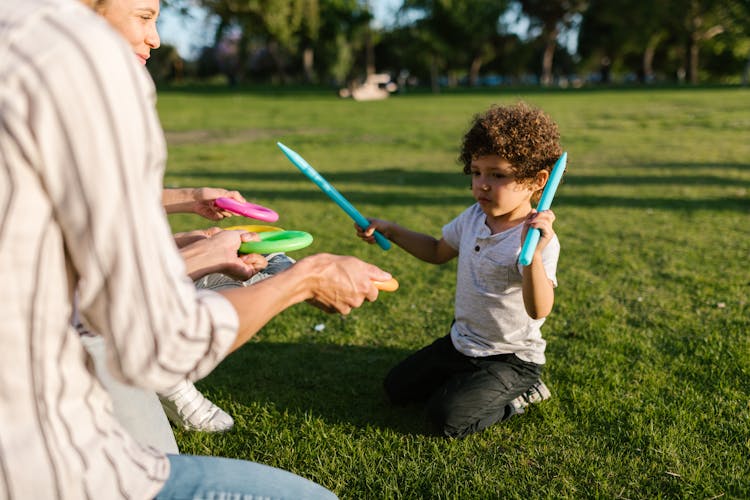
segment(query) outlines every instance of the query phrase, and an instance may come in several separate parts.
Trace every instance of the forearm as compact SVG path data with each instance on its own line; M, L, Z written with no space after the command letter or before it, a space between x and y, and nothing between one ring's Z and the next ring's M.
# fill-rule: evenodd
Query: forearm
M384 234L391 241L415 257L426 262L436 264L441 264L447 260L439 252L440 247L439 240L429 235L409 230L396 224L391 224Z
M317 254L300 260L294 266L272 277L248 287L228 290L221 292L236 309L239 320L237 336L231 350L236 349L247 341L274 316L294 304L310 300L326 311L347 314L354 308L361 306L364 300L375 301L379 293L372 282L388 280L391 275L374 266L353 257L324 254Z
M314 277L305 275L293 266L288 270L256 283L248 287L228 289L219 292L230 302L235 309L239 318L239 327L236 338L229 351L231 353L243 345L251 338L276 315L295 304L302 302L312 297L309 281Z
M554 288L552 283L548 278L540 255L536 255L529 266L524 267L523 272L522 286L524 303L527 314L534 319L544 318L551 313L554 302Z
M162 190L162 205L167 213L188 213L192 212L195 201L195 188L166 188Z

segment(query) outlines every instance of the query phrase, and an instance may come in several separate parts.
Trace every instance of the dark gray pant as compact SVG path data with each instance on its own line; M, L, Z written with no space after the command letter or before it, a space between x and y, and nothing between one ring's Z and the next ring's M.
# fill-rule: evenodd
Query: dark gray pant
M385 378L384 385L387 395L394 404L403 405L411 403L426 402L427 417L439 434L459 438L480 431L512 414L508 403L526 391L540 379L541 365L524 361L512 354L505 354L476 358L466 356L456 350L448 334L411 355L393 368Z

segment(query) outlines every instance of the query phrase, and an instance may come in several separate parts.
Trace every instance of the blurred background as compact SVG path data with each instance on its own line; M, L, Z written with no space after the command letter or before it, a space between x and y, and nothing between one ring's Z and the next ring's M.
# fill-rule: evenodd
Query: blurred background
M373 75L378 74L376 86L399 92L422 88L438 93L441 89L531 85L550 87L575 87L601 85L747 84L750 74L750 0L164 0L160 23L162 48L154 52L148 66L158 84L211 82L222 85L255 84L292 86L309 85L353 90Z

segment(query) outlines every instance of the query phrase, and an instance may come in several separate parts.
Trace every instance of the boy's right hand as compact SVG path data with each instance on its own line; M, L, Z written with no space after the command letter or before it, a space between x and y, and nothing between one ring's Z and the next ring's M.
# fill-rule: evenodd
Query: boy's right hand
M363 229L356 224L354 226L358 237L370 244L376 244L374 233L376 230L382 234L387 238L390 239L389 235L390 231L391 223L387 221L378 219L368 218L366 219L371 223L368 227Z

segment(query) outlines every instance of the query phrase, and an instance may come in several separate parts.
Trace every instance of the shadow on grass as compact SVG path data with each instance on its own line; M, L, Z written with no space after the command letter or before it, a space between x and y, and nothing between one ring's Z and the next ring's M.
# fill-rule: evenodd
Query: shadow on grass
M229 395L236 403L249 406L254 403L273 406L277 411L298 414L308 413L321 418L330 424L348 424L359 428L372 427L387 428L403 434L427 434L427 428L421 409L415 406L407 408L394 407L388 403L382 388L382 381L389 369L411 352L405 350L380 347L341 346L328 344L302 343L269 343L259 342L246 345L223 361L211 375L200 382L200 386Z
M456 165L454 172L434 171L416 171L398 167L390 167L377 170L327 172L322 169L318 170L320 174L333 185L348 183L360 183L370 185L379 185L391 187L436 187L440 186L461 188L466 187L467 193L470 185L470 177L462 173L462 167ZM168 177L175 179L196 177L230 181L235 182L239 179L249 177L252 182L268 182L280 184L288 182L290 178L304 180L299 171L290 164L290 168L271 172L241 171L223 171L219 172L214 169L168 172Z
M355 171L319 172L333 185L349 183L386 186L397 188L401 186L412 188L447 187L469 190L470 184L470 177L464 174L460 165L456 165L455 172L414 170L394 166L377 170ZM576 187L585 186L613 185L622 186L688 186L750 188L750 179L740 179L724 175L686 174L662 175L583 175L574 173L566 173L562 185L569 184ZM168 172L168 176L173 179L198 177L233 182L248 177L254 182L270 182L280 184L290 181L290 174L297 174L296 170L287 170L271 172L241 171L219 171L206 169L177 172ZM719 171L736 170L750 171L750 164L732 163L699 163L689 164L667 163L650 163L638 166L660 170L669 169L679 170L708 168Z
M589 208L608 207L643 208L688 211L705 209L720 210L746 210L750 208L750 199L740 191L750 188L750 181L716 175L634 176L594 176L578 175L565 179L555 199L555 206L560 207L568 206ZM457 169L457 173L408 171L398 168L389 168L375 172L351 172L323 173L324 177L341 191L344 196L355 205L364 204L383 206L441 206L453 204L471 204L473 200L469 188L469 178ZM673 196L649 196L571 195L564 192L567 184L570 188L609 185L639 187L655 186L676 189L685 186L736 188L737 192L729 196L702 198L681 197L676 190ZM211 185L236 185L238 179L249 178L251 182L270 182L281 187L289 178L289 172L268 173L240 172L191 171L168 174L168 179L197 178ZM326 196L311 183L309 189L254 189L244 193L249 199L260 198L265 200L290 199L301 201L325 200ZM343 187L348 183L386 186L390 188L387 193L373 192L366 189L350 189ZM456 189L456 195L432 192L437 188ZM743 168L742 164L722 164L719 168Z

